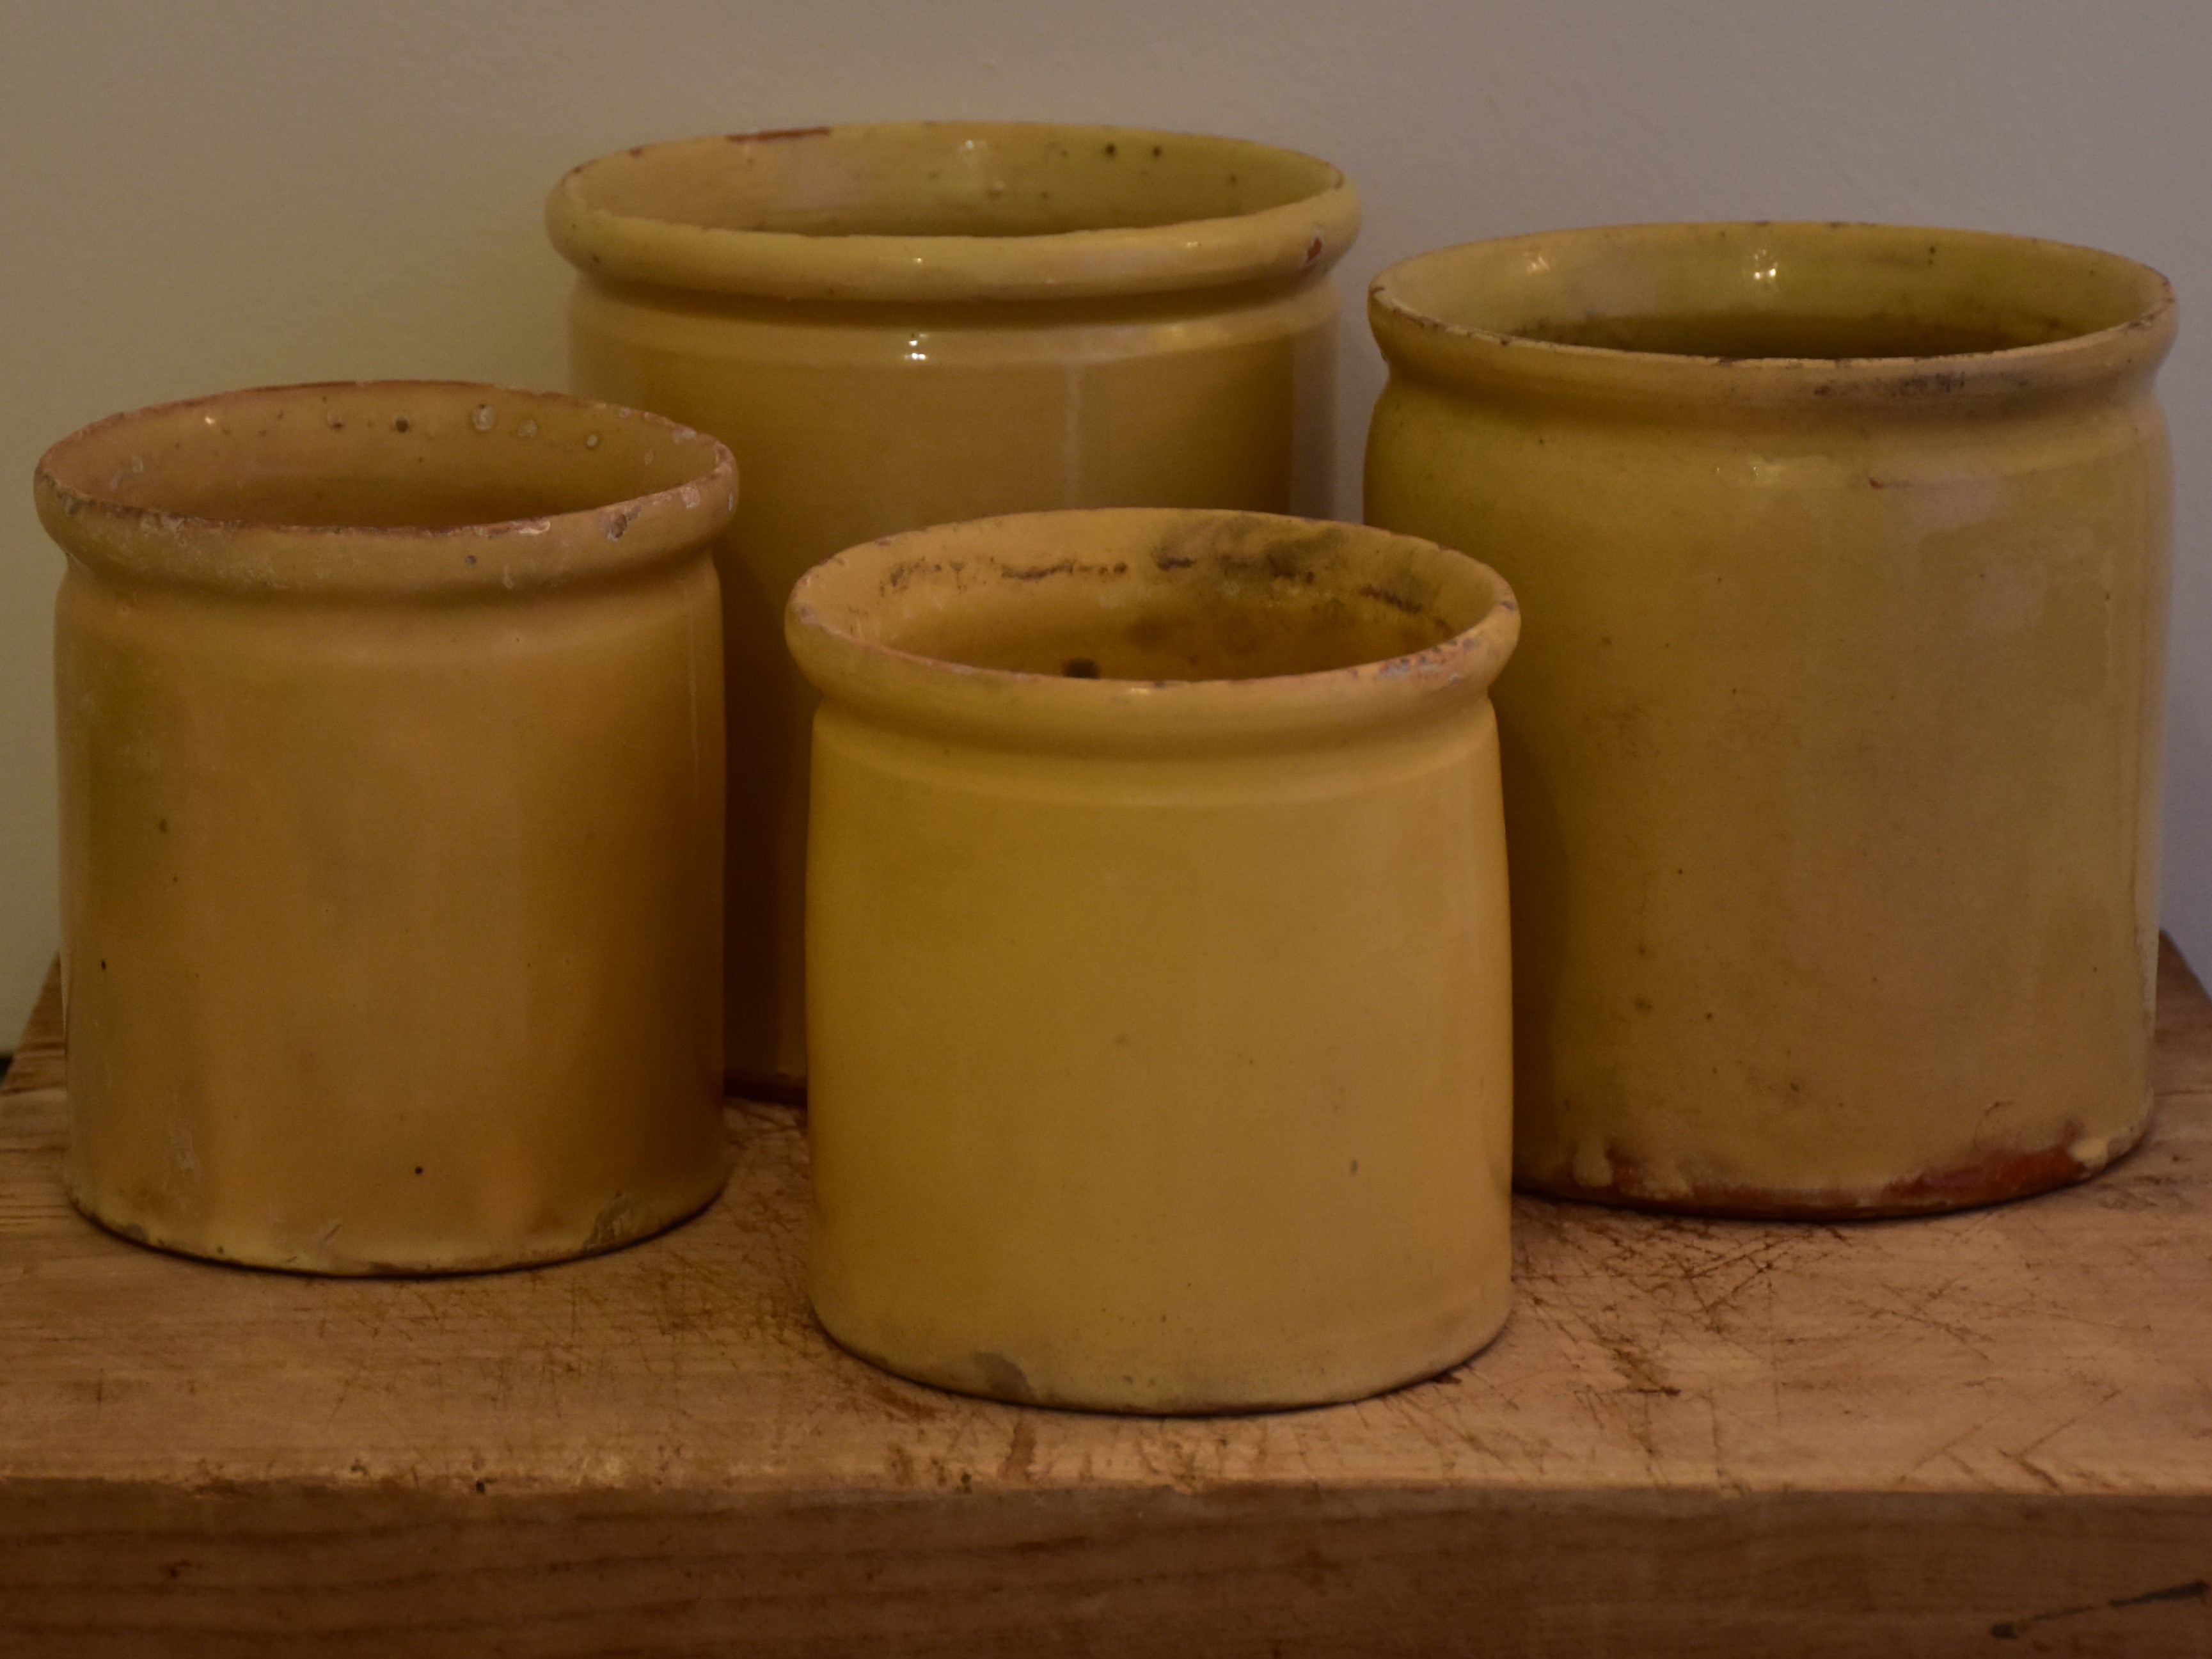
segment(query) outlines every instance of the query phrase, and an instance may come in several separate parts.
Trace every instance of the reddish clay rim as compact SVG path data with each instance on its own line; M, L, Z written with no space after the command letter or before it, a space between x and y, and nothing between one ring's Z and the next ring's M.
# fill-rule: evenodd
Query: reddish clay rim
M602 578L699 550L729 522L736 503L736 462L713 438L656 416L564 394L457 381L325 382L240 390L120 413L80 429L47 450L34 472L34 495L43 526L73 558L109 574L160 582L259 593L394 594L429 591L501 592ZM532 465L567 475L591 468L606 476L603 502L531 517L430 527L282 523L185 511L124 499L123 472L166 446L173 453L252 420L288 423L287 441L312 444L313 433L368 429L392 447L448 443L463 455L440 453L438 475L448 480L527 454Z

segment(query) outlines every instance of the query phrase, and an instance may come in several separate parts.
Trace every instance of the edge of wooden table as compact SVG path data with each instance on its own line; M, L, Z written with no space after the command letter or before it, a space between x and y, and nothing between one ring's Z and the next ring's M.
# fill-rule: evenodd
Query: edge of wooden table
M758 1401L631 1378L640 1415L684 1407L703 1451L678 1440L658 1463L598 1460L589 1436L542 1468L500 1448L502 1421L534 1446L566 1445L544 1410L580 1397L516 1377L511 1397L489 1392L496 1359L467 1353L473 1463L427 1386L464 1305L541 1317L555 1269L402 1288L240 1273L139 1251L61 1212L52 1194L66 1064L52 981L18 1048L0 1108L44 1111L34 1145L1 1146L0 1310L59 1274L94 1319L118 1276L233 1306L416 1308L383 1328L395 1423L362 1412L377 1367L337 1394L331 1423L365 1425L351 1464L195 1449L194 1426L231 1378L173 1363L175 1418L130 1414L131 1332L32 1328L0 1352L0 1633L7 1653L1698 1653L1735 1650L1819 1654L2212 1651L2212 1364L2202 1401L2186 1385L2212 1352L2211 1003L2169 944L2161 965L2160 1126L2094 1206L2061 1196L1959 1218L1826 1230L1675 1220L1522 1200L1516 1220L1547 1265L1523 1287L1524 1333L1583 1366L1592 1442L1644 1443L1649 1480L1612 1466L1550 1475L1508 1437L1516 1403L1486 1395L1486 1361L1367 1405L1255 1419L1103 1419L956 1399L878 1375L823 1341L791 1288L804 1134L789 1110L743 1106L732 1117L742 1151L774 1175L726 1262L691 1228L613 1257L604 1280L663 1297L653 1316L727 1321L720 1347L682 1332L667 1353L726 1356L720 1382L778 1378L770 1429L718 1431L700 1404L740 1417ZM2172 1241L2171 1332L2132 1356L2159 1413L2142 1449L2100 1422L2125 1389L2022 1448L1964 1440L1913 1468L1856 1485L1844 1474L1794 1485L1788 1463L1706 1469L1663 1442L1699 1403L1742 1397L1733 1355L1723 1310L1817 1270L1849 1292L1851 1257L1948 1239L1970 1279L2008 1238L2045 1237L2057 1264L2072 1237L2138 1224L2142 1239ZM1988 1331L1931 1300L1870 1332L1869 1357L1911 1366ZM51 1337L104 1357L97 1376L33 1373L36 1344ZM9 1401L50 1413L46 1437L9 1439ZM21 1194L18 1237L54 1240L52 1263L9 1243L8 1202ZM533 1350L592 1364L589 1329ZM616 1401L591 1431L618 1440L627 1420ZM299 1343L343 1341L295 1311ZM98 1437L114 1420L113 1468Z

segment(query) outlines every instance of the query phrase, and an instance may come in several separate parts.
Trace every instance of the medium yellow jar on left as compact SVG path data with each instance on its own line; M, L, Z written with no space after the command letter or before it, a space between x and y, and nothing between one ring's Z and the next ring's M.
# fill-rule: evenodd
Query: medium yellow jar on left
M808 731L815 699L782 652L781 608L800 573L843 548L921 526L1037 508L1127 506L1232 507L1326 516L1331 507L1337 296L1327 274L1357 234L1358 200L1342 174L1322 161L1255 143L1120 127L925 122L702 137L617 152L562 179L547 207L552 240L580 271L569 312L572 384L581 392L659 411L716 434L734 451L747 485L719 556L730 653L727 1060L739 1088L790 1093L804 1072L802 901Z
M725 1175L719 1091L719 883L723 781L717 584L706 547L732 510L732 462L714 441L649 416L552 394L403 381L249 391L114 417L61 442L40 465L38 509L68 556L57 632L64 1000L71 1122L64 1176L73 1201L103 1224L149 1244L223 1261L334 1273L451 1272L545 1261L611 1247L670 1225L713 1199Z

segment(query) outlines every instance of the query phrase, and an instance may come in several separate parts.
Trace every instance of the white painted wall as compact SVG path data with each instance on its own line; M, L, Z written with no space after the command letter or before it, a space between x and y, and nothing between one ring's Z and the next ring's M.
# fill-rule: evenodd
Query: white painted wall
M558 386L566 270L541 236L540 200L565 167L610 148L691 133L884 117L1071 118L1234 133L1308 149L1344 166L1365 193L1368 230L1345 265L1344 513L1356 514L1358 449L1382 374L1355 301L1380 265L1430 246L1565 224L1695 217L1867 218L2000 228L2112 246L2164 269L2183 293L2184 339L2165 376L2181 485L2169 763L2166 921L2198 964L2212 965L2212 2L2196 0L732 0L618 4L611 0L0 0L0 1047L19 1026L57 941L48 615L61 564L28 510L27 474L46 443L106 412L236 385L418 374Z

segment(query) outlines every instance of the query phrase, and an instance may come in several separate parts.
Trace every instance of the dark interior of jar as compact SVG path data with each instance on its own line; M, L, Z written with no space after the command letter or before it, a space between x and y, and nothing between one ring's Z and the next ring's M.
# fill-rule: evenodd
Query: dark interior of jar
M1168 583L1127 614L1077 605L1027 623L1016 619L973 620L966 626L915 630L899 647L933 659L984 669L1071 678L1148 681L1204 681L1256 678L1320 672L1389 659L1428 648L1458 632L1443 617L1406 614L1357 595L1316 598L1275 586L1255 589L1196 578Z
M1540 342L1637 352L1734 359L1905 359L1994 352L2072 339L2131 322L2160 301L2154 277L2130 262L2089 250L1980 234L1854 225L1753 224L1633 227L1550 234L1451 249L1413 260L1385 280L1393 299L1443 323Z
M677 443L667 428L599 406L441 383L285 387L144 411L94 428L55 453L49 464L58 483L81 495L179 517L313 528L448 530L593 510L699 478L713 470L714 446L702 438Z
M1023 237L1167 224L1245 215L1309 198L1335 184L1334 170L1310 158L1246 142L1113 128L927 124L857 127L684 141L605 157L577 174L574 186L589 204L622 215L714 228L832 235Z
M144 503L178 514L217 520L308 527L443 530L547 517L608 504L586 493L524 484L396 477L388 474L359 473L256 479L229 483L185 483L157 491L161 500Z
M2002 350L2072 337L2074 331L2055 325L2039 328L2033 319L1976 324L1893 315L1834 316L1745 311L1631 316L1612 315L1530 321L1517 331L1519 337L1549 343L1630 351L1739 359L1781 358L1828 360L1917 357Z
M1328 672L1415 653L1474 627L1496 600L1481 568L1420 543L1346 526L1297 526L1255 515L1128 515L1110 544L1051 543L1049 528L1031 529L1032 550L971 556L961 533L1026 522L1000 520L902 539L929 552L891 568L852 609L848 627L861 636L910 653L969 667L1067 678L1152 682L1250 679Z

